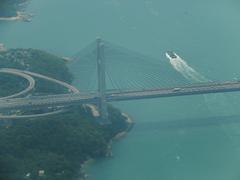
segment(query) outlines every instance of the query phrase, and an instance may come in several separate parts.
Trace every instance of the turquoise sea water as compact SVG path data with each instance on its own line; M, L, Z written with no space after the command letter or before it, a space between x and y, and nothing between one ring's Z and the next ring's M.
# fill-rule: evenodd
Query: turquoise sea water
M35 13L35 17L31 23L17 22L0 22L0 43L4 43L8 48L40 48L60 55L69 56L74 54L98 36L133 50L161 59L165 58L164 53L168 50L174 50L193 68L208 79L227 79L240 78L239 66L240 28L240 3L236 0L224 0L198 1L184 0L180 1L174 0L105 0L101 1L95 0L40 0L42 1L32 0L26 11ZM130 114L137 124L127 137L113 144L114 158L98 160L89 170L91 180L172 180L240 180L240 125L237 121L240 121L240 98L239 93L224 94L149 100L115 103L121 110ZM80 89L82 84L76 84Z

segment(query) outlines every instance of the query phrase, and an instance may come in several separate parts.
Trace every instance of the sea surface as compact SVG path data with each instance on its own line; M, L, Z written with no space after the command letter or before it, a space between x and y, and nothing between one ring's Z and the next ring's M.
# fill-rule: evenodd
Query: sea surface
M236 0L204 0L200 1L184 0L101 0L32 0L25 11L36 14L31 22L0 22L0 43L4 43L9 48L39 48L63 56L73 56L98 36L106 40L130 49L156 58L167 60L164 54L167 50L174 50L182 57L176 62L168 62L174 71L178 72L178 76L193 81L199 82L213 80L232 80L240 77L240 58L239 54L240 42L240 2ZM114 103L114 105L131 116L135 122L135 126L127 137L118 141L113 144L113 158L104 158L96 161L88 170L90 180L217 180L240 180L240 93L229 93L227 94L220 94L144 100ZM84 79L79 72L74 68L75 79L75 85L81 89L82 85L78 83L78 79ZM128 73L123 73L120 77L128 79Z

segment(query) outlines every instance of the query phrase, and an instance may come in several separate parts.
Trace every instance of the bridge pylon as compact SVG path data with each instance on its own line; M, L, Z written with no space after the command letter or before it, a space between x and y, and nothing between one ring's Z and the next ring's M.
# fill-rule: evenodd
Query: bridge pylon
M100 113L101 123L104 124L110 124L110 122L108 118L107 104L106 97L106 82L105 65L104 48L104 44L100 38L97 38L97 62L98 80L98 96L99 94L98 108Z

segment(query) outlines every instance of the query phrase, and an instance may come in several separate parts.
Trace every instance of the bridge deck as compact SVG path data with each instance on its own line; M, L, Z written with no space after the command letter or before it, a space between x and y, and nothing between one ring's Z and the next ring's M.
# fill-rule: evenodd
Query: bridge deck
M232 81L230 82L226 82L220 83L212 82L189 86L175 87L170 88L148 89L144 89L137 91L126 90L121 91L107 92L106 97L108 102L117 101L121 101L142 99L157 98L164 97L181 96L202 94L217 93L240 91L240 81ZM25 109L30 109L46 107L50 107L65 106L81 104L88 103L97 103L98 99L98 93L78 93L76 94L62 94L58 95L38 96L27 98L18 98L6 100L0 100L0 110Z
M214 83L216 82L208 83L204 83L196 85L190 86L175 87L171 88L157 89L146 89L138 91L124 91L117 93L108 94L107 96L107 100L110 101L123 101L127 100L144 99L154 98L169 97L177 96L196 95L204 94L217 93L232 92L236 91L240 91L240 82L238 81L231 81L233 82Z

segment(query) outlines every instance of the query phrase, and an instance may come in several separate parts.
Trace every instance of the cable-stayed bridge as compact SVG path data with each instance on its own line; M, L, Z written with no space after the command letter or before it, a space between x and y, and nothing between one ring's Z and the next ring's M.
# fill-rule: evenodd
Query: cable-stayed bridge
M103 122L108 123L107 103L115 101L123 101L154 98L180 96L205 94L214 93L219 93L240 91L240 81L236 80L230 81L207 80L206 78L201 77L192 69L187 69L188 67L184 64L175 64L178 69L176 70L183 70L186 76L181 76L167 60L157 60L129 50L125 48L98 39L96 43L91 44L74 57L74 61L70 65L75 77L77 76L81 76L81 78L77 78L76 83L80 84L82 91L68 94L64 94L41 96L34 96L26 98L11 98L0 100L0 111L39 109L49 107L67 107L75 105L91 103L97 105ZM27 73L31 75L33 73Z

